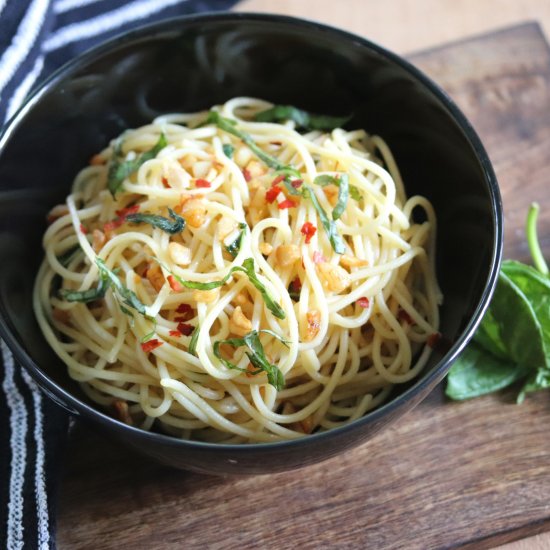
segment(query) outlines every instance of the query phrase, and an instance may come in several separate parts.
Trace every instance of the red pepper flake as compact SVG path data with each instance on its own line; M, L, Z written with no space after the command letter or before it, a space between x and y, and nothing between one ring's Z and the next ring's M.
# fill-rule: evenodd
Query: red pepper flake
M400 321L408 323L408 324L413 325L414 321L408 312L401 308L398 312L397 317Z
M152 339L148 341L141 344L141 347L144 353L148 353L161 346L165 342L163 342L158 339Z
M211 186L211 182L207 181L209 180L201 179L197 179L196 178L195 183L196 188L210 188Z
M176 292L181 292L183 291L183 287L177 280L173 275L169 275L167 278L168 281L172 290Z
M282 190L279 186L275 185L270 188L266 193L266 199L268 203L273 203L279 194Z
M176 318L177 321L185 321L190 319L194 316L194 312L192 307L188 304L182 303L177 307L176 312L182 314L182 318Z
M310 222L305 222L302 227L301 229L301 233L305 236L305 243L308 244L310 243L311 239L315 234L317 230L317 228Z
M82 234L86 234L88 233L88 229L82 224L80 224L80 231Z
M272 187L276 186L276 185L284 180L286 176L284 175L279 175L272 181L271 186Z
M301 280L297 275L291 282L288 289L290 294L293 295L297 295L301 292L302 286Z
M188 336L192 334L194 330L194 326L190 324L180 322L177 326L177 330L182 334L186 336Z
M366 297L360 297L356 302L360 307L365 308L365 309L369 307L370 303L369 299Z
M175 337L181 337L182 333L180 331L176 330L170 330L169 333L170 336Z
M296 179L291 182L291 186L296 189L298 189L303 183L303 179Z
M278 205L279 210L292 208L297 206L297 202L291 199L286 199L281 202Z
M447 353L451 346L451 342L440 333L434 333L427 337L427 345L436 351L442 354Z
M127 216L138 212L140 208L140 204L137 204L132 206L120 209L115 212L117 216L116 218L104 224L103 229L105 233L107 233L121 226L125 221Z
M242 171L243 176L246 182L250 182L252 178L252 177L249 170L247 168L243 168Z
M115 212L118 217L123 218L131 214L137 213L140 209L140 205L136 204L125 208L120 209Z
M313 254L313 261L315 264L319 264L327 261L320 251L315 251Z
M167 178L166 177L162 177L161 181L162 183L165 188L169 188L171 187L169 183Z

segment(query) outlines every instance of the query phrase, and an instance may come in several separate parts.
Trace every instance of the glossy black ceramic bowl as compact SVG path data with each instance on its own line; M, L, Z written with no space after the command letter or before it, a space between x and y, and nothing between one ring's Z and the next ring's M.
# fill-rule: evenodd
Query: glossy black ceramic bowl
M63 67L31 96L0 136L0 332L18 360L52 399L75 415L92 422L113 437L172 466L219 474L275 472L318 462L365 441L420 402L441 379L471 337L490 299L500 264L502 240L502 208L497 183L488 158L476 134L452 101L432 82L406 61L359 37L315 23L279 16L228 13L175 19L130 32L91 51ZM436 352L418 381L394 395L388 403L347 426L292 442L238 446L185 441L127 426L94 407L67 374L66 369L42 337L33 314L31 299L33 282L42 256L41 241L48 209L65 198L76 172L99 150L124 130L144 124L162 112L201 110L243 94L328 114L355 114L349 125L383 136L394 152L409 194L425 194L434 205L438 216L437 270L445 301L441 309L441 331L453 344L445 354Z

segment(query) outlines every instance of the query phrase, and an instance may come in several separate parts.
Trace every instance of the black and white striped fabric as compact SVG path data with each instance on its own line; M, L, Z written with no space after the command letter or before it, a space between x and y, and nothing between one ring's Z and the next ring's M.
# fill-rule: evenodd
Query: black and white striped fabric
M236 4L236 0L0 0L0 126L10 119L32 89L49 74L68 60L98 43L138 25L176 15L227 9ZM16 364L7 346L0 340L1 356L0 373L0 549L55 549L55 511L56 489L69 419L64 412L44 398L29 375Z

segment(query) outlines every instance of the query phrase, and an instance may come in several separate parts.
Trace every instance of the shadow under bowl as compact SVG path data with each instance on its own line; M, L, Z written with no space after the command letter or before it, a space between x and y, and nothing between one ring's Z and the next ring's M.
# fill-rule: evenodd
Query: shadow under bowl
M280 16L229 13L174 19L132 31L77 58L58 71L30 97L0 135L0 255L3 265L0 274L0 333L17 358L50 397L69 412L95 424L107 434L168 465L216 474L250 474L278 472L321 461L367 440L421 401L442 378L474 332L494 290L502 251L502 207L496 179L486 153L471 126L450 99L422 73L402 59L357 36L316 23ZM446 354L434 352L423 374L413 383L397 392L389 402L347 426L294 441L268 444L224 445L186 441L124 425L101 411L88 401L42 336L32 310L32 285L43 254L41 244L47 210L66 197L76 174L92 155L126 129L143 125L161 113L198 111L243 94L327 114L354 114L347 126L382 135L392 149L403 176L408 195L423 194L433 203L438 217L437 274L445 299L441 311L441 332L453 344Z

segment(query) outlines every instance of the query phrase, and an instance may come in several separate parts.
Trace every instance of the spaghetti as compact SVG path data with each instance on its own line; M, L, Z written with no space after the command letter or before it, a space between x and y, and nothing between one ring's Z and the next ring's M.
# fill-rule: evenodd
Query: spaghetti
M361 130L325 129L340 122L249 98L236 98L208 112L165 115L140 128L126 132L91 160L75 179L70 196L50 212L50 224L44 236L45 258L35 282L34 311L45 337L92 402L114 410L120 419L148 430L154 427L181 438L224 443L252 443L296 438L349 423L385 401L395 385L410 381L422 371L431 352L426 340L438 330L438 305L441 301L434 270L435 215L428 199L418 196L407 198L394 158L384 141ZM412 213L423 209L425 221L415 224Z

